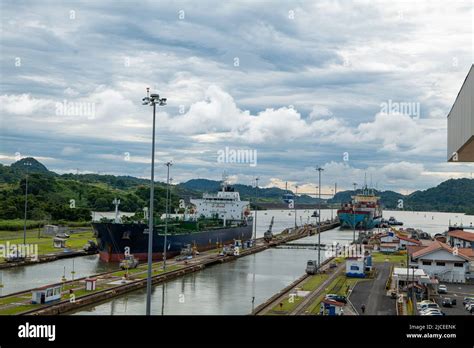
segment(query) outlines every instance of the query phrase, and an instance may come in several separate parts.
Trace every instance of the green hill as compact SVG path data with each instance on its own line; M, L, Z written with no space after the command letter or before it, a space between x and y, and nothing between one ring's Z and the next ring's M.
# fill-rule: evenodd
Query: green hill
M381 197L381 201L384 207L388 209L396 209L399 198L403 200L404 210L428 211L461 212L468 213L474 215L474 179L462 178L464 179L451 179L441 183L438 186L421 191L416 191L409 195L405 195L392 191L375 191L375 194ZM353 194L354 196L354 191L343 191L337 193L333 199L328 201L338 203L348 201Z
M69 174L59 175L48 170L45 166L33 159L29 158L14 163L10 166L0 165L0 219L15 219L24 217L24 205L26 181L26 170L23 164L27 161L33 163L28 169L28 219L35 220L52 220L87 221L91 219L91 211L110 211L114 209L113 200L118 197L121 201L120 210L128 212L142 212L143 208L149 205L149 180L125 176L99 175L92 174L80 175ZM162 183L155 183L155 205L157 215L165 211L165 204L166 186ZM171 196L173 206L177 206L181 189L172 187Z
M121 176L90 174L67 174L59 175L49 170L42 164L33 158L26 158L7 166L0 164L0 219L23 219L26 176L28 170L28 219L41 220L90 221L92 211L110 211L114 209L112 201L116 198L121 199L120 211L142 213L143 208L149 205L149 180L126 176ZM391 191L376 192L381 198L382 203L386 209L395 209L399 199L404 199L404 210L418 210L474 213L474 179L457 179L445 181L436 187L406 195ZM172 212L178 205L179 199L189 200L190 197L200 197L203 192L214 192L220 189L220 182L206 179L193 179L184 183L171 186ZM280 203L286 191L275 187L258 189L259 202ZM157 181L155 188L155 200L156 214L164 213L165 208L166 185ZM255 186L237 184L233 186L244 200L255 200ZM329 203L341 203L349 200L354 191L342 191L337 193L333 199L328 200ZM317 204L318 199L303 195L297 197L300 203ZM27 162L32 165L25 166Z

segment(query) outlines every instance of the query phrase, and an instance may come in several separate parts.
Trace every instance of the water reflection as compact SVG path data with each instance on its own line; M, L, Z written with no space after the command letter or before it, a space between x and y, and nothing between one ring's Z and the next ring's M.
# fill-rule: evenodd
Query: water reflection
M98 255L88 255L79 257L72 259L63 259L52 262L40 264L10 268L1 270L4 287L0 289L0 296L5 295L19 291L42 286L48 284L60 282L65 274L67 279L78 278L115 269L119 266L115 264L100 262ZM73 269L75 273L72 273Z

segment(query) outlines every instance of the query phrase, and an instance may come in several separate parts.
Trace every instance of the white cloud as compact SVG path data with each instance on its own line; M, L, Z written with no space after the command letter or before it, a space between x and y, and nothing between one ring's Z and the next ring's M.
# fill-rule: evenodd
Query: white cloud
M76 147L69 146L65 146L61 152L62 155L66 156L70 156L75 155L81 152L80 148Z
M31 115L36 113L45 108L50 107L54 105L51 100L36 98L32 97L30 94L25 93L18 95L0 95L0 103L4 112L9 113L15 115ZM5 116L1 117L4 118Z
M200 175L214 177L222 171L210 158L217 148L227 144L248 145L259 150L259 166L237 174L242 181L255 176L257 169L267 180L280 177L282 172L294 182L312 181L315 173L301 169L311 163L326 163L326 181L352 182L369 170L382 181L390 180L390 187L411 187L439 182L449 172L463 173L469 167L441 167L446 155L446 116L472 61L472 1L457 1L447 6L441 2L421 1L400 4L387 1L338 2L324 0L316 2L283 3L271 10L266 3L239 4L204 1L198 8L190 0L166 5L147 4L147 11L127 5L77 3L74 7L75 19L71 19L68 5L47 6L33 3L12 3L3 7L1 48L6 57L20 57L23 65L15 66L13 59L4 63L1 102L1 142L11 154L33 146L39 155L54 157L54 153L73 156L78 165L116 172L117 157L99 158L95 154L121 154L120 146L139 162L122 170L138 176L145 172L151 135L151 108L139 105L147 85L168 99L168 106L159 110L157 117L157 140L159 148L184 165L180 177ZM379 104L388 99L421 103L422 117L417 121L405 115L381 113ZM95 117L56 115L54 106L65 99L72 102L95 103ZM391 164L405 163L405 178L398 176ZM343 151L350 151L349 163L337 163ZM76 153L64 144L69 141L82 149ZM182 8L186 13L185 20L178 20L177 15ZM240 59L240 66L233 66L235 56ZM295 18L288 18L289 9L294 10Z

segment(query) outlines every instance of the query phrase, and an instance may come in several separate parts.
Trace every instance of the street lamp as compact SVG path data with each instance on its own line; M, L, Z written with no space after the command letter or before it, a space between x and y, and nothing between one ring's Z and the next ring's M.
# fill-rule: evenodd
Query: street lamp
M255 178L256 183L255 190L255 222L254 235L253 240L254 238L254 243L256 243L256 239L257 221L257 213L258 209L257 208L258 190L258 185L259 177Z
M321 261L320 258L321 240L320 235L321 237L321 173L324 169L320 167L315 168L318 172L319 176L319 180L318 189L319 192L318 197L319 195L318 202L318 272L319 270Z
M28 170L31 165L32 165L31 162L24 162L24 166L26 166L26 177L25 182L26 180L25 187L25 197L24 216L24 233L23 244L26 245L26 234L27 214L27 202L28 196Z
M169 175L170 171L170 166L172 166L173 165L171 161L168 162L164 164L167 166L167 189L166 200L166 204L165 215L166 213L165 220L165 234L164 238L163 255L163 271L167 270L166 269L166 261L167 241L168 224L169 214L169 209L170 189L170 179Z
M295 221L295 231L297 227L297 212L296 201L298 185L295 185L295 195L293 200L294 204Z
M151 307L151 299L152 277L152 264L153 242L154 204L154 173L155 151L155 135L156 113L156 105L162 106L166 105L166 98L160 98L158 94L150 94L149 88L147 88L147 96L142 99L142 105L148 105L153 106L153 114L152 137L152 147L151 170L150 200L149 217L149 226L148 231L149 235L148 242L148 261L147 284L146 315L150 315Z
M355 209L355 197L354 200L352 202L352 206L353 224L353 242L355 245L355 230L356 226ZM353 183L354 189L354 197L356 194L357 183Z

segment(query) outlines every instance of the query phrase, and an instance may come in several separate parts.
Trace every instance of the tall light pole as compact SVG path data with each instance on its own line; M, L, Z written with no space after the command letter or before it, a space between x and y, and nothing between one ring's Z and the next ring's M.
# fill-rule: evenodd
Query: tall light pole
M169 213L170 185L170 166L172 166L172 162L170 161L164 164L167 166L167 190L166 199L165 220L165 233L164 237L163 256L163 271L167 270L166 269L166 260L167 244L168 222L169 217Z
M255 178L256 183L255 190L255 220L254 237L253 235L254 242L256 241L256 237L257 223L257 211L258 211L257 207L258 189L258 185L259 177Z
M152 265L153 243L153 235L154 213L154 174L155 152L155 135L156 113L156 105L162 106L166 105L166 98L160 98L158 94L149 94L149 88L147 88L147 96L142 99L142 105L148 105L153 106L152 142L151 174L150 193L149 224L148 231L149 235L148 242L148 261L147 284L146 316L151 314L151 300L152 278Z
M353 243L355 243L355 230L356 226L355 211L354 201L353 199L352 206L353 224ZM356 191L357 183L353 183L354 189L354 196L356 195Z
M297 212L296 201L298 185L295 185L295 195L293 201L294 205L295 221L295 231L297 227Z
M27 217L27 213L28 185L28 172L30 165L31 167L31 162L24 162L25 167L26 165L25 192L25 196L24 215L24 233L23 244L26 245L26 233Z
M320 257L321 241L321 173L324 169L320 167L315 168L318 172L319 179L318 190L319 192L318 197L319 195L318 202L318 272L320 267L321 261Z

